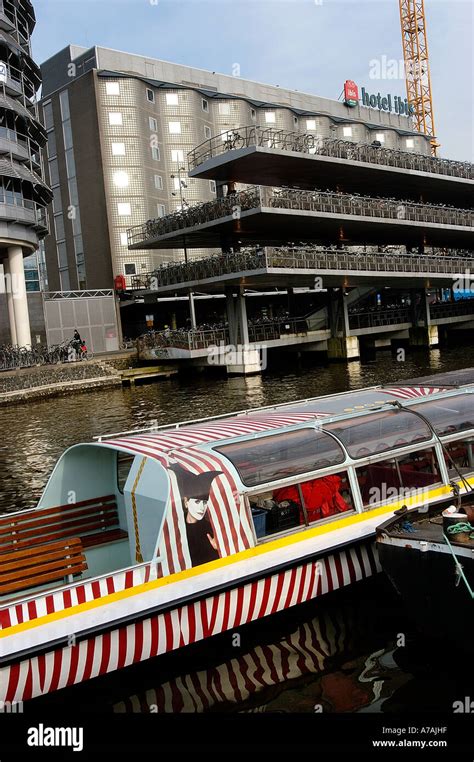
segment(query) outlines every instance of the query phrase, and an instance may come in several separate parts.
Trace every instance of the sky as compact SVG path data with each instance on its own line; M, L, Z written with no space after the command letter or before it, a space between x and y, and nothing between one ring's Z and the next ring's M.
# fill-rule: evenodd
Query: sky
M68 44L108 47L228 74L239 72L240 77L336 99L340 96L345 79L351 79L371 92L406 96L405 85L398 63L402 58L399 0L33 0L37 18L37 26L33 36L33 56L40 63ZM474 161L474 0L425 0L436 132L441 145L440 156L462 160Z

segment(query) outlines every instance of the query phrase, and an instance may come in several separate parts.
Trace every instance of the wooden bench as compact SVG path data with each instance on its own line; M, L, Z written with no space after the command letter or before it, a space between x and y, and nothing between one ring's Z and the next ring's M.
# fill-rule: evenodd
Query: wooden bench
M0 596L61 580L72 581L73 576L81 573L87 569L87 564L80 538L69 539L0 554Z
M0 518L0 554L72 537L80 537L83 547L88 547L127 538L128 533L120 529L118 511L114 495L110 495L55 507L28 511L17 514L5 515Z

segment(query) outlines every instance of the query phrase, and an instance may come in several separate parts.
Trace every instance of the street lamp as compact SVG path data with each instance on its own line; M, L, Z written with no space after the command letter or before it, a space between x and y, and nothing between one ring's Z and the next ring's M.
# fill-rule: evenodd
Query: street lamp
M178 167L177 175L171 174L171 179L178 179L178 186L181 206L181 210L185 207L189 206L188 202L184 199L183 190L188 187L186 183L181 177L181 173L186 171L184 167ZM189 304L191 323L192 329L196 329L196 322L195 309L192 291L189 291ZM183 235L183 243L185 262L188 265L188 255L185 237ZM172 192L171 196L176 196L177 192Z
M181 173L186 171L184 167L178 167L177 174L171 174L171 179L178 179L178 185L181 207L182 210L185 206L189 206L188 202L184 198L183 193L183 189L188 187L185 181L181 177ZM184 253L186 265L188 262L188 258L186 242L185 238L183 238L184 246ZM177 192L172 192L172 196L177 196Z

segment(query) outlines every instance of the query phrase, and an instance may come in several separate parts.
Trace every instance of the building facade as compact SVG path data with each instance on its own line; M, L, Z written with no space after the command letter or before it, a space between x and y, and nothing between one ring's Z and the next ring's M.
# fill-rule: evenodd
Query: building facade
M36 94L41 82L40 69L32 58L30 38L36 23L33 7L28 0L0 0L0 263L2 267L0 297L0 338L25 347L31 345L30 313L28 306L27 291L39 291L39 273L36 252L40 241L48 232L46 210L52 194L42 178L42 163L41 150L46 140L45 131L40 121ZM38 305L35 299L35 311Z
M45 156L54 197L51 213L51 234L46 241L45 252L50 290L62 290L111 287L115 276L124 275L129 286L134 276L149 272L164 261L183 257L182 249L128 251L127 230L135 225L160 217L187 205L216 198L215 182L187 177L187 153L208 138L251 124L360 142L378 141L386 146L426 154L430 152L429 139L412 130L410 118L362 106L349 107L342 102L145 57L98 47L87 49L70 45L42 65L43 89L42 107L49 141ZM193 258L209 253L192 250Z

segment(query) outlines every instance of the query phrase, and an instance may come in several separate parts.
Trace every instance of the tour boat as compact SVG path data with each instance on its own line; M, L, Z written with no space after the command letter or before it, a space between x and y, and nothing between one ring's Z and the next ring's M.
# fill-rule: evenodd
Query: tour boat
M462 383L429 381L374 387L163 427L104 436L69 448L59 459L35 509L6 513L0 520L0 701L20 702L111 672L226 631L237 632L242 625L363 580L381 571L375 550L375 528L404 505L411 507L445 500L457 478L461 493L474 479L472 440L474 435L474 371ZM453 473L452 462L464 469L463 482Z
M466 492L460 498L459 504L451 498L438 504L423 506L410 510L403 509L394 517L383 523L377 530L377 548L381 566L402 598L411 615L426 635L445 644L449 642L456 652L462 651L471 652L472 646L469 635L474 626L474 494L466 484Z

